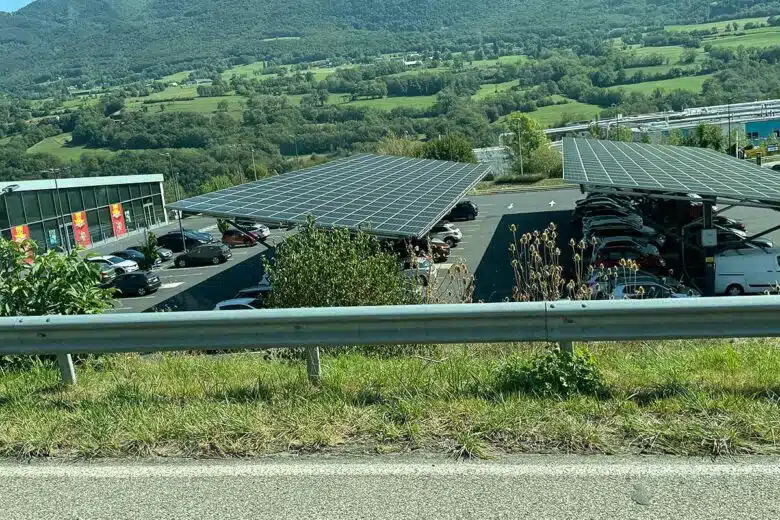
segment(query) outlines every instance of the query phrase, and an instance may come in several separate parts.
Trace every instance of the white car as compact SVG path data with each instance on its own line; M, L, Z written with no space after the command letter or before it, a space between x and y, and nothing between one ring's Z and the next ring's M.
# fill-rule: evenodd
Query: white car
M243 219L236 219L235 224L243 230L250 232L255 235L259 238L263 240L267 239L271 233L269 227L263 224L258 223L251 220Z
M461 231L452 224L447 222L440 222L431 229L430 234L430 238L439 239L445 242L451 248L461 241L463 236Z
M90 256L86 258L86 261L113 268L117 274L123 274L137 271L139 267L136 261L122 258L112 255L107 255L103 256Z
M437 270L426 257L416 257L411 259L405 259L402 263L403 274L409 279L413 281L418 281L423 286L428 286L431 282L437 278Z
M238 298L220 302L215 306L214 310L253 310L262 309L263 302L262 298Z

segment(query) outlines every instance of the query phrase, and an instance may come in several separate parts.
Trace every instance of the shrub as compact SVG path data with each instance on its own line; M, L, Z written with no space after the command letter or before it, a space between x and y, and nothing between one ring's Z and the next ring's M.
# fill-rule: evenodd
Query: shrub
M557 347L545 351L529 360L518 357L509 358L499 368L496 378L496 390L500 392L525 392L551 396L566 397L575 394L598 394L605 389L602 377L591 354L585 349L578 349L573 352L560 351Z
M146 231L144 242L141 245L140 251L144 256L144 260L138 264L142 270L148 270L152 268L159 255L157 251L157 237L150 231Z

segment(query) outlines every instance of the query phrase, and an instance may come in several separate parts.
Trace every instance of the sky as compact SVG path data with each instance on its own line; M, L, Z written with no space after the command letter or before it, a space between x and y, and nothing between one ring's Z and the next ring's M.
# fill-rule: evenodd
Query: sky
M0 11L12 12L30 3L33 0L0 0Z

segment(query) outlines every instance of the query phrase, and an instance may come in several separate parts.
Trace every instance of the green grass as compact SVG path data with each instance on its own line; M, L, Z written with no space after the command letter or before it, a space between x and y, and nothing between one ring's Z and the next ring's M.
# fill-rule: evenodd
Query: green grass
M670 90L675 89L683 89L695 92L700 92L703 84L712 75L701 75L699 76L692 76L676 78L666 80L652 81L626 85L611 87L613 89L622 89L631 92L640 92L644 94L650 94L657 88Z
M659 54L669 59L670 64L679 62L682 53L685 47L680 46L671 46L651 47L631 46L638 56L643 56L653 54Z
M346 103L355 106L361 106L374 108L380 110L384 110L388 111L400 106L415 108L427 108L433 105L436 101L436 95L429 96L407 96L389 97L378 99L363 99ZM339 103L339 96L331 96L330 103ZM295 96L287 96L291 98Z
M189 76L189 71L183 71L164 76L159 80L165 83L170 83L174 82L179 83L184 82Z
M519 80L514 80L495 84L485 84L481 85L479 90L476 94L472 97L477 100L486 98L499 92L506 91L519 84Z
M258 72L258 77L262 77L260 75L264 68L264 61L259 61L248 64L239 65L224 71L221 75L224 80L229 80L233 75L255 77L255 72Z
M141 110L144 106L148 107L147 113L152 114L161 113L160 106L165 105L164 112L192 112L204 114L214 113L218 111L218 105L223 99L229 103L228 112L236 117L242 115L245 109L245 98L240 96L222 96L220 97L197 97L192 100L173 101L164 103L157 103L145 105L141 102L128 103L127 108L134 111Z
M769 17L763 16L765 17L745 18L705 23L699 24L677 25L669 25L665 27L666 30L673 31L682 31L705 30L711 29L712 27L716 27L719 31L723 31L726 25L737 21L741 27L746 23L750 22L757 23L766 23L768 18Z
M527 61L527 56L523 55L509 55L505 56L501 56L495 59L490 59L474 61L472 65L481 68L485 68L493 66L500 64L505 64L510 63L514 64L521 63Z
M602 108L596 105L587 104L575 101L564 104L542 107L533 112L526 114L530 117L538 121L542 126L547 127L554 126L565 116L569 121L591 120L596 118Z
M730 47L735 48L741 45L747 47L766 47L780 45L780 27L773 27L749 31L745 34L741 36L727 36L705 40L706 42L711 43L713 47Z
M304 361L266 360L257 355L213 356L165 355L148 358L127 355L107 357L77 368L80 383L74 388L61 388L56 367L46 364L27 371L0 373L0 455L17 457L42 456L252 456L285 451L300 452L370 450L382 453L420 449L442 453L463 453L484 456L502 452L711 455L744 454L778 454L780 447L776 432L780 415L780 346L777 341L762 340L595 344L590 347L608 390L598 396L576 396L564 399L502 390L496 374L507 359L529 357L533 347L522 345L469 345L418 350L421 356L373 357L357 354L323 355L323 382L318 388L307 384Z
M69 161L78 160L82 154L91 154L108 155L114 153L113 151L106 149L87 148L83 146L67 146L71 138L71 133L65 133L47 138L39 142L27 149L27 153L44 153L53 155L65 161Z

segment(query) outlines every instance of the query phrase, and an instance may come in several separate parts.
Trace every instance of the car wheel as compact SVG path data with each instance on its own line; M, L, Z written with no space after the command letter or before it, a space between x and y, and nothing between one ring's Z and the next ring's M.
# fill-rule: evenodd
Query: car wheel
M221 258L223 257L214 257L211 259L211 263L214 265L217 265L221 262Z
M741 285L735 284L731 284L733 285L728 286L725 293L728 296L739 296L744 294L744 290Z
M147 290L143 287L139 287L136 292L138 296L144 296L147 294Z
M252 240L248 239L244 239L244 243L243 241L245 247L249 247L255 244L254 243Z
M187 262L185 258L178 258L175 262L176 266L180 268L183 268L187 266Z
M444 237L444 242L451 248L455 247L456 241L451 237L446 237L445 239Z
M115 271L115 272L117 275L121 275L125 273L124 269L120 268L116 268Z
M475 220L476 218L476 213L472 212L468 214L468 220Z

